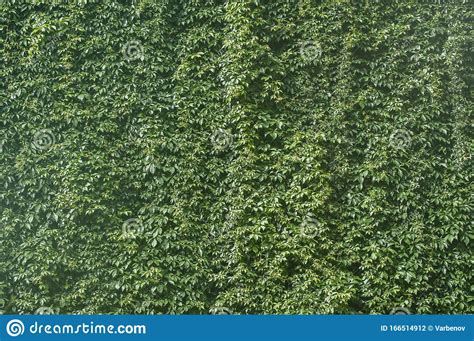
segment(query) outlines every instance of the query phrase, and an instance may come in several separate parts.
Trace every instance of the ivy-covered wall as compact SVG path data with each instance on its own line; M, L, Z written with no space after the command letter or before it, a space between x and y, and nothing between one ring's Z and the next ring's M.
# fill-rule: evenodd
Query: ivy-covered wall
M0 309L5 313L42 313L199 314L217 310L242 314L326 314L389 313L398 307L417 313L472 313L473 165L472 87L473 5L461 0L350 1L270 0L12 1L0 1Z

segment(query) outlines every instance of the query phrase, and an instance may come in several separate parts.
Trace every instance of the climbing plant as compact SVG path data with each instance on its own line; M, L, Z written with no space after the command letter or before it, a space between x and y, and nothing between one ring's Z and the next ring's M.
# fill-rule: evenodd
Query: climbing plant
M0 1L0 310L5 313L118 314L201 314L218 312L242 314L385 314L401 307L415 314L472 313L472 168L472 38L473 5L461 0L338 1L277 0L8 1Z

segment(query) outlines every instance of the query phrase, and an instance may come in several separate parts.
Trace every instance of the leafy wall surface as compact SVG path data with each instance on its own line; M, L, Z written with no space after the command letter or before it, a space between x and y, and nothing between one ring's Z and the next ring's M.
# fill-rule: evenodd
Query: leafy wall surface
M0 309L5 313L44 313L197 314L213 312L247 314L325 314L388 313L398 306L415 313L472 313L472 113L472 5L460 1L150 0L146 1L55 2L1 1L0 11Z

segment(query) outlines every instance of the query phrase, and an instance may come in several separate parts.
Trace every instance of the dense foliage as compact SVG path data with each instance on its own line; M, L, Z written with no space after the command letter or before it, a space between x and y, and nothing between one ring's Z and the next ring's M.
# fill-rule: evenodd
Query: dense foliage
M34 313L49 308L61 313L207 313L218 306L235 313L388 313L395 307L404 307L415 313L472 313L472 71L472 6L463 1L166 0L50 2L49 1L0 1L0 309L7 313Z

